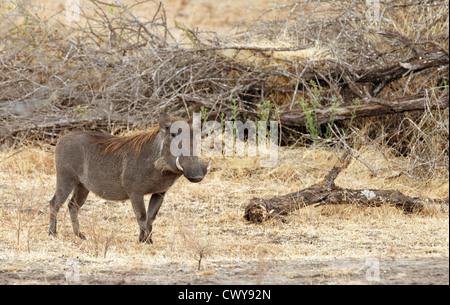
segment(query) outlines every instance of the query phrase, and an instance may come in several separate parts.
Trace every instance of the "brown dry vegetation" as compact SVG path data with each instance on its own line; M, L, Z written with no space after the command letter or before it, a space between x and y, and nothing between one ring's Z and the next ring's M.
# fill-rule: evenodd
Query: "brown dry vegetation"
M289 279L296 283L294 275L308 278L308 267L283 267L282 262L294 264L310 260L334 262L337 274L328 276L330 282L352 282L339 274L348 266L335 258L352 258L358 260L348 271L358 277L357 282L366 284L364 259L414 258L419 262L425 258L436 258L448 256L448 211L431 208L416 214L407 214L393 207L386 206L375 208L352 206L328 206L303 208L283 219L274 219L259 225L249 223L243 217L244 207L254 196L269 197L289 193L318 182L338 158L332 151L305 149L283 150L280 162L272 169L257 170L230 167L234 160L215 160L213 169L201 184L192 184L181 178L168 194L154 225L154 244L150 246L137 243L137 225L129 202L108 202L91 194L80 215L81 228L87 237L86 242L73 235L67 208L60 215L59 237L52 238L47 235L48 223L48 201L54 189L53 149L26 148L20 151L8 151L1 154L1 201L0 210L2 221L0 260L4 284L19 281L15 276L7 277L8 270L25 272L19 279L24 283L44 283L46 276L59 275L54 283L66 283L65 274L74 258L82 262L81 277L86 282L110 283L111 278L104 278L97 273L109 272L115 281L139 282L139 275L132 273L139 269L156 283L160 277L162 283L243 283L241 272L248 272L250 283L282 283ZM385 172L386 177L373 177L369 171L355 161L336 183L344 187L361 188L399 189L406 194L441 198L448 195L448 184L446 180L434 178L420 183L404 176L389 179L391 172ZM169 279L163 270L156 270L154 266L165 265L185 270ZM382 167L386 164L367 150L361 154L374 165ZM409 282L422 282L429 277L427 266ZM26 272L41 267L40 276L27 278ZM414 265L411 260L408 267L387 275L385 279L405 272ZM273 268L274 279L266 278L265 268ZM325 265L313 272L331 272L330 266ZM445 277L434 278L435 283L445 282ZM196 268L202 254L201 271ZM221 274L229 269L228 276Z
M310 34L327 32L318 22L329 9L330 2L319 5L314 1L167 1L163 2L171 36L126 56L116 50L132 45L137 36L135 29L124 32L124 44L111 48L111 40L104 28L73 27L81 32L80 41L64 25L64 18L53 14L64 8L58 1L34 3L31 22L9 20L21 26L2 28L8 38L0 47L2 69L0 99L8 113L1 113L0 136L19 130L6 140L0 155L0 283L67 283L66 275L75 260L80 264L81 283L271 283L275 284L318 283L367 283L365 259L376 258L381 261L381 283L448 283L449 227L448 210L431 206L418 213L408 214L389 206L371 208L348 205L301 208L285 218L275 218L261 224L251 224L243 218L245 205L254 197L269 198L297 191L320 181L337 161L343 148L352 148L355 160L335 181L340 186L349 188L396 189L407 195L443 199L449 196L448 173L448 107L377 118L365 118L334 128L334 137L316 142L312 147L286 146L279 149L279 161L274 168L259 168L253 159L214 157L212 170L200 184L191 184L182 177L169 192L154 224L153 246L137 243L138 229L130 202L112 202L90 195L80 212L80 225L88 240L83 241L74 236L66 205L59 215L59 235L53 238L48 236L48 202L55 188L54 146L49 145L68 129L79 128L115 131L116 124L125 130L145 126L154 121L154 112L169 105L178 116L205 106L212 118L222 111L230 118L232 99L238 99L241 116L256 117L260 100L269 99L281 111L300 108L299 96L307 97L312 92L308 80L298 79L304 69L320 66L314 59L306 65L297 62L297 58L346 59L357 67L364 67L368 49L349 49L353 38L349 36L330 54L331 41L323 34L322 43L306 51L273 52L266 58L263 53L235 49L204 53L204 57L185 49L172 48L174 41L191 48L197 34L199 40L238 47L275 48L309 44L311 37L302 37L294 21L303 16L298 8L314 8L316 19L308 21L317 26ZM391 22L382 30L395 30L412 39L422 47L448 49L448 5L430 12L403 5L406 11L386 10ZM447 92L448 65L390 83L380 96L384 99L426 93L432 106L436 97ZM409 58L413 52L394 39L388 44L373 31L362 32L353 43L362 46L368 36L378 43L377 51L387 55L379 65ZM323 88L324 108L335 94L347 102L330 77L330 87ZM290 129L290 144L304 144L313 141L301 130ZM150 1L132 13L149 18L155 16L156 2ZM283 74L266 74L263 70L247 71L241 65L287 71ZM263 78L272 88L254 93ZM344 28L355 30L363 25L354 21L344 24ZM10 2L0 1L1 14L8 14ZM123 20L113 12L108 16L117 27ZM297 81L304 82L303 92L291 90ZM92 15L92 6L86 5L86 14L104 20L101 14ZM427 14L432 14L437 21L429 27ZM237 70L227 70L231 58ZM167 43L169 47L158 49L156 43ZM189 71L181 70L186 63L192 64ZM63 22L49 28L47 22ZM339 133L349 127L350 136ZM242 28L253 31L242 34Z

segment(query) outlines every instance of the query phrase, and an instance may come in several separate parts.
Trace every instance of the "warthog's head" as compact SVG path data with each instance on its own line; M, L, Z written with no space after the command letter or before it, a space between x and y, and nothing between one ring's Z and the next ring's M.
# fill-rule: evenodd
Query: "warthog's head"
M185 121L174 121L165 113L161 113L159 120L159 124L163 138L160 149L162 157L155 162L155 167L161 169L167 170L178 173L182 173L189 181L196 183L201 181L205 176L210 166L201 160L196 152L196 135L191 124Z

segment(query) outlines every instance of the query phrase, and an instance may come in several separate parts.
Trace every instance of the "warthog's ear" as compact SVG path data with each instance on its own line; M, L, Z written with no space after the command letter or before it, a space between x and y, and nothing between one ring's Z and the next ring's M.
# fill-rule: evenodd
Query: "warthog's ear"
M170 117L167 113L163 112L161 112L159 118L159 125L162 130L166 132L168 132L172 121Z
M158 171L163 172L172 172L177 173L176 171L171 168L164 158L165 157L161 157L154 162L154 166Z

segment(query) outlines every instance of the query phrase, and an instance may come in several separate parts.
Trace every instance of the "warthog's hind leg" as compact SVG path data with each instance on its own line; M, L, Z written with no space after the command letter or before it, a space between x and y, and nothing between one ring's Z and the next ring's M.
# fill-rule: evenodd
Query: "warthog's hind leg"
M57 235L57 215L60 208L64 203L76 185L77 184L70 181L62 181L57 178L56 190L55 194L50 201L50 218L49 235Z
M85 202L87 197L89 193L89 190L80 183L75 188L73 195L68 204L69 208L70 217L72 222L74 234L78 237L82 239L86 239L85 237L79 230L78 212Z

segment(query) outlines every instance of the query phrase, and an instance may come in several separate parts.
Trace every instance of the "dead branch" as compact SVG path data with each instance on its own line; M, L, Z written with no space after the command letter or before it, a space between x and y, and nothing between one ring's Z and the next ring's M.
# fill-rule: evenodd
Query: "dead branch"
M374 84L371 95L376 96L380 93L383 88L390 83L403 77L409 73L418 72L435 67L449 66L449 55L440 51L434 52L428 52L413 48L413 51L421 55L403 62L399 62L390 66L384 67L374 70L369 71L365 69L357 71L356 74L362 76L356 77L355 82L359 83L370 82Z
M185 51L192 52L210 51L225 50L244 50L262 52L289 52L303 50L311 48L315 46L315 44L307 44L309 45L290 47L265 47L243 46L234 45L216 46L209 46L196 49L187 50Z
M372 117L381 116L389 114L400 113L414 111L423 111L429 107L432 109L444 109L449 108L449 96L446 94L437 99L435 103L430 104L430 98L417 96L405 97L392 101L385 101L381 99L372 98L367 100L367 103L356 105L343 105L336 109L329 107L316 110L317 120L318 124L323 124L330 121L331 116L333 116L335 121L348 120L352 118L352 116L359 117ZM292 126L306 126L307 118L303 111L295 110L293 111L287 111L281 114L280 120L283 125Z
M386 204L392 205L407 212L416 212L420 211L429 203L434 202L434 200L407 196L396 190L386 190L364 189L357 190L341 188L335 185L334 181L340 172L348 167L352 158L351 153L347 150L338 162L322 181L307 188L300 191L277 197L267 199L257 198L253 198L245 208L244 218L250 222L259 223L277 216L285 216L300 208L312 205L320 206L330 204L353 204L365 206L380 206Z

